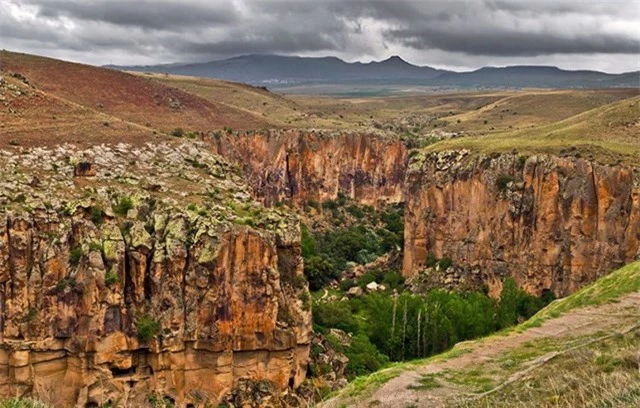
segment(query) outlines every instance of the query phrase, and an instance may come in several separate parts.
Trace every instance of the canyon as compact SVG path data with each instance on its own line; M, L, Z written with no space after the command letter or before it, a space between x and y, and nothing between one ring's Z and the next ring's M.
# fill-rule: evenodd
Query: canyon
M621 164L602 164L573 152L564 156L536 155L530 156L513 153L491 154L472 154L467 150L433 151L410 150L398 138L359 134L320 134L313 132L273 131L221 136L214 144L214 151L241 164L258 199L270 206L287 199L298 206L312 200L321 201L335 199L340 193L361 204L374 206L380 203L405 203L405 235L403 275L410 278L423 270L430 253L438 259L448 257L478 286L486 285L493 296L500 293L502 280L507 276L513 276L520 287L537 296L547 290L558 296L564 296L640 256L640 172L637 167ZM444 285L447 276L442 271L436 281Z

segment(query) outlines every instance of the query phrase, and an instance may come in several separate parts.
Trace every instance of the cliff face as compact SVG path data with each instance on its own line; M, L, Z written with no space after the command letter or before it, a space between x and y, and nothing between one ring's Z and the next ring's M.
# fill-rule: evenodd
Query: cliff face
M404 276L411 276L424 269L429 251L439 258L450 257L454 263L480 274L492 293L499 293L502 279L507 275L513 276L521 287L536 295L549 288L557 295L566 295L618 267L640 257L640 172L630 167L601 165L582 159L541 156L525 158L514 155L467 157L467 152L443 152L430 154L415 154L408 163L405 197L405 241Z
M169 398L181 406L216 402L242 379L269 379L282 389L298 386L304 379L308 361L311 325L308 291L303 277L297 219L252 203L246 188L230 166L199 148L160 145L136 150L126 146L114 150L102 147L80 152L65 147L54 151L41 150L5 155L0 195L4 210L0 214L0 396L33 395L56 406L98 406L110 402L125 406L146 406L150 398ZM89 155L93 162L76 161ZM30 168L28 177L18 170ZM72 178L74 173L90 176Z
M248 181L259 199L269 205L289 199L296 203L306 200L322 201L335 198L340 192L363 204L376 205L379 200L396 203L402 201L406 148L400 140L365 134L326 134L298 131L267 131L237 135L222 134L214 144L214 151L226 158L242 165Z

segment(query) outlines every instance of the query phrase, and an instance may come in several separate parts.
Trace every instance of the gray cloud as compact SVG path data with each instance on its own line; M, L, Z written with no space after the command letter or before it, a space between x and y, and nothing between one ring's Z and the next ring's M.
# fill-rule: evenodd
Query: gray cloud
M57 18L66 17L83 21L93 21L111 23L117 25L136 27L159 30L173 29L188 30L196 26L215 24L228 24L237 21L237 16L235 8L215 3L177 2L145 0L114 0L93 2L89 1L59 0L50 0L48 1L29 1L28 3L38 7L38 16L45 18Z
M383 59L392 54L399 54L416 63L465 69L487 64L514 63L551 63L562 61L566 68L591 68L617 70L639 69L640 41L640 2L636 0L542 0L534 1L506 0L446 0L422 1L380 0L376 1L342 0L289 1L279 0L137 0L3 0L3 11L0 15L0 47L44 54L98 64L109 63L131 64L210 60L248 53L274 53L312 55L336 55L349 60Z

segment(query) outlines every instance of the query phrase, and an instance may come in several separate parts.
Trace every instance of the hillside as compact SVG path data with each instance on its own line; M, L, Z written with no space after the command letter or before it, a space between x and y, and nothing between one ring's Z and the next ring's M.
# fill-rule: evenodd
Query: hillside
M286 91L291 86L297 87L296 93L305 87L312 92L314 84L338 84L343 85L364 84L377 87L387 85L472 88L581 88L640 87L640 72L632 72L620 74L611 74L595 71L570 71L551 66L529 66L485 67L471 72L455 72L437 69L427 66L419 66L409 63L398 56L393 56L385 60L365 63L357 62L349 63L335 57L325 57L321 58L259 54L251 54L222 60L197 63L179 63L163 65L141 66L110 66L110 68L132 71L162 73L215 78L268 86Z
M444 406L477 407L527 407L550 406L564 407L587 406L633 406L640 402L640 361L637 352L640 346L640 339L638 335L640 311L640 262L635 262L614 272L566 298L554 302L542 310L527 322L511 330L482 339L458 344L449 352L424 360L397 364L365 377L360 377L320 407L367 407L374 406L397 407L437 407Z
M19 116L34 120L39 116L44 121L42 130L37 130L35 134L47 138L47 129L55 129L58 119L69 124L74 123L87 126L86 122L108 122L110 127L112 120L107 115L129 123L129 127L124 129L127 133L135 128L134 132L151 134L154 129L159 133L165 133L179 127L189 130L206 131L227 126L242 129L257 128L267 126L266 120L248 115L244 112L233 108L163 84L159 82L117 71L31 55L2 51L0 55L0 75L5 78L16 77L22 85L8 79L13 86L20 86L28 91L23 93L9 92L8 109L0 114ZM92 138L101 134L106 138L114 135L114 131L94 126L83 130L73 129L71 136L59 131L55 139L62 136L73 142L74 135L90 134ZM18 129L19 121L10 118L2 123L11 123L11 134L2 136L13 138L32 136L29 128ZM49 122L54 115L56 122Z
M551 100L535 105L538 110L543 106L544 113L538 116L534 114L525 119L520 119L524 109L531 108L530 104L522 103L517 107L511 106L509 98L482 109L477 112L447 118L447 129L454 131L463 127L476 129L476 135L448 140L430 146L427 150L436 151L451 149L470 149L475 152L508 152L514 149L523 154L547 153L558 155L570 154L595 159L607 163L625 162L636 165L640 164L640 95L588 109L589 104L583 106L584 111L578 112L561 103L563 98L557 98L558 104L550 104Z

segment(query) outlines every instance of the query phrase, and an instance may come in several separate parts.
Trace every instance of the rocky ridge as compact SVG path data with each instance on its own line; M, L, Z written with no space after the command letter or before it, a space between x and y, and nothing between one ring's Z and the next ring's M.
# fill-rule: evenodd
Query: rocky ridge
M157 398L173 401L179 406L198 406L219 400L243 379L269 380L282 390L301 384L307 371L311 326L310 301L302 270L299 223L295 217L275 209L269 210L254 202L237 166L230 165L198 143L161 143L137 147L121 144L114 146L101 145L82 150L67 144L53 149L37 148L0 151L0 302L0 396L33 395L56 406L144 405Z
M406 148L402 141L395 137L369 134L295 130L291 131L266 131L217 134L212 143L214 152L243 166L249 185L254 189L257 198L269 206L287 200L296 205L311 200L320 201L336 198L339 192L363 204L377 206L378 202L397 203L402 201Z
M411 276L424 269L430 252L437 258L450 257L455 264L464 265L470 271L469 280L473 280L479 268L483 284L488 284L491 294L499 293L502 279L508 275L513 276L521 288L538 295L547 288L560 297L569 294L609 272L640 257L640 169L625 165L605 165L578 157L533 156L529 157L516 154L486 155L472 155L467 151L444 151L436 153L414 153L408 161L405 191L405 225L404 276ZM441 272L442 284L453 277Z

